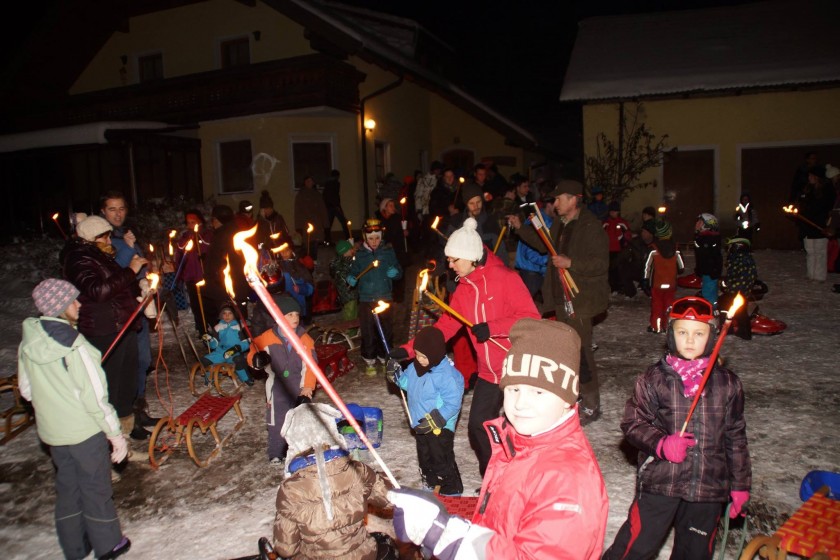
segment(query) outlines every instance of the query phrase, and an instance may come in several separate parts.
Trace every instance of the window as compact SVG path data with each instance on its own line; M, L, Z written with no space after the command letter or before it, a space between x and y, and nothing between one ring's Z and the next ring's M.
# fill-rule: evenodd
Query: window
M292 146L294 189L301 189L305 177L312 176L316 184L323 185L328 177L333 166L332 149L332 142L314 141L293 141Z
M250 140L223 141L218 144L220 172L220 194L225 194L241 192L253 192L254 188L251 170L252 152Z
M249 39L245 36L240 38L226 40L221 42L221 68L227 68L250 64L250 52Z
M390 162L390 147L387 142L375 141L374 151L375 161L375 178L376 182L381 184L384 183L385 175L389 172Z
M162 53L155 53L138 57L138 62L139 82L142 83L152 81L160 80L164 78L163 69L163 57Z

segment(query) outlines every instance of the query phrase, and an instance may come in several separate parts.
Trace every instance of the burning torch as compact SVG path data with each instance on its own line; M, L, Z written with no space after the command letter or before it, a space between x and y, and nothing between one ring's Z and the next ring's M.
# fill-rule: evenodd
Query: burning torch
M440 217L438 216L437 215L431 225L431 229L434 231L445 240L449 240L447 236L437 229L440 221Z
M155 273L150 273L146 276L150 283L150 288L147 294L132 313L107 350L102 356L101 363L104 363L127 330L132 324L138 315L150 302L156 293L159 280L159 275Z
M60 224L58 220L59 216L59 215L58 211L52 215L52 219L54 223L55 223L61 234L64 239L67 240L68 238L67 234L65 232Z
M390 354L390 348L386 340L379 316L379 314L390 308L390 304L380 299L377 306L372 311L383 346L385 350L386 354ZM410 428L413 423L406 400L405 394L400 387L400 392L408 419Z

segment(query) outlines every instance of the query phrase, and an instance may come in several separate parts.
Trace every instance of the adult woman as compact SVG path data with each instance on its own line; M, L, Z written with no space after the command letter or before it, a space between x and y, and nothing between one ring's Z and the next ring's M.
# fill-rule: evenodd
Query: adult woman
M517 320L527 317L539 319L538 311L526 287L517 273L509 269L483 244L474 218L468 216L462 227L451 234L444 250L449 266L457 275L458 286L450 302L451 308L474 325L467 333L477 354L478 378L475 386L468 426L470 440L479 460L479 469L483 476L491 455L491 447L483 426L485 421L498 417L502 401L502 393L499 388L503 362L509 345L508 338L510 329ZM463 325L452 316L445 314L434 324L448 340L457 334ZM413 340L391 352L391 358L404 359L413 356Z

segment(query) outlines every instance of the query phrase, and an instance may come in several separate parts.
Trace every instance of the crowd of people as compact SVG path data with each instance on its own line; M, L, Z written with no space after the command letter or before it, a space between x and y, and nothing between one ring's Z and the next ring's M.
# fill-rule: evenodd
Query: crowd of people
M121 531L109 488L120 475L108 468L108 459L123 465L128 451L125 438L146 439L153 424L145 400L146 376L152 368L147 315L135 313L150 289L147 272L160 272L172 292L184 285L197 337L208 344L203 364L232 363L241 382L253 386L256 373L264 371L269 464L283 466L286 478L278 493L274 543L282 557L396 558L395 545L387 536L359 533L368 502L394 506L395 535L439 558L599 558L603 552L608 502L598 463L582 428L600 418L601 408L593 326L604 317L612 294L635 297L640 290L650 298L649 332L666 335L667 353L641 375L626 405L621 430L639 453L639 484L627 520L606 552L606 558L652 558L673 525L675 558L711 558L715 528L727 502L731 518L743 514L751 483L742 386L734 373L713 363L719 306L752 289L757 277L749 246L760 224L747 193L740 199L737 234L724 242L717 217L705 211L697 214L693 247L700 294L676 300L677 277L685 267L667 218L647 207L638 232L622 217L619 201L604 201L604 190L592 187L587 206L584 185L574 179L534 185L518 173L507 183L493 166L476 165L469 181L459 182L453 171L434 161L429 172L380 189L377 213L365 220L356 243L340 204L340 173L334 171L322 194L308 176L296 200L293 231L264 190L256 217L252 203L214 206L208 220L198 208L185 211L182 232L172 231L172 258L148 258L127 220L128 206L121 192L105 193L99 216L78 216L76 229L59 256L64 278L44 280L32 294L41 317L26 320L19 362L21 392L34 403L41 439L50 446L57 471L56 527L66 557L116 558L131 547ZM343 318L359 320L364 373L373 377L382 371L406 398L424 490L394 489L386 479L352 458L332 428L340 414L329 406L311 402L317 388L314 375L258 301L250 301L242 254L234 248L233 235L255 227L259 272L289 324L314 358L314 342L307 332L314 292L313 270L320 246L332 242L330 228L337 217L343 233L329 267ZM443 302L438 319L395 346L393 321L412 254L426 258ZM822 175L812 167L791 197L818 226L802 229L810 274L824 278L826 232L839 171L828 165ZM448 514L428 491L455 496L465 493L453 445L465 391L474 392L466 426L483 480L476 514L469 520ZM748 318L738 331L749 335ZM345 539L338 527L353 527ZM701 394L705 404L692 413Z

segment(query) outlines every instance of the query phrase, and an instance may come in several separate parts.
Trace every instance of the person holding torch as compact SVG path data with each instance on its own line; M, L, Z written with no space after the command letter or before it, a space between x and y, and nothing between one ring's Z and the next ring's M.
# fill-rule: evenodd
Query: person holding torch
M471 322L466 331L477 354L478 372L468 423L469 438L479 460L479 470L483 477L490 459L492 446L485 433L484 422L498 417L502 402L502 393L499 387L505 355L510 345L508 339L511 327L517 320L527 317L539 319L538 311L527 289L518 274L504 265L483 242L477 230L478 224L474 218L468 216L463 226L450 235L445 248L445 253L449 267L456 273L458 286L448 305L458 316L448 313L443 313L433 326L442 331L447 341L455 336L465 326L461 319ZM414 356L414 339L402 347L393 349L390 354L392 359L405 360Z
M744 391L740 380L732 371L714 364L721 341L716 344L714 308L708 301L698 297L686 297L675 301L670 310L667 337L667 354L638 377L632 397L627 402L621 428L628 442L639 450L638 491L631 506L627 520L604 556L606 560L653 558L673 526L675 531L674 558L712 559L717 526L726 502L730 502L729 518L744 515L751 488L751 466L744 415ZM720 334L721 339L729 328L726 324Z

